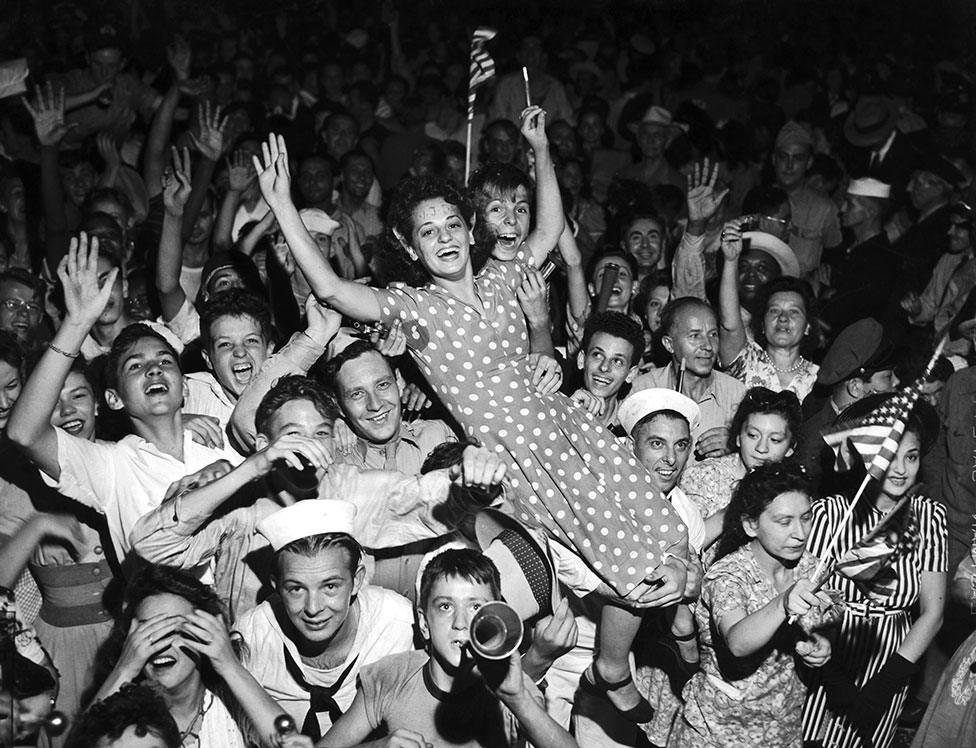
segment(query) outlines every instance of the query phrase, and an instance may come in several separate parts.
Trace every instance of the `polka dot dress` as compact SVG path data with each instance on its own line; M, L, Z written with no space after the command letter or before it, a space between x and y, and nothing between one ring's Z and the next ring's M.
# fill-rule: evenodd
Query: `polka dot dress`
M383 322L403 319L409 349L428 381L469 436L509 457L509 480L523 498L516 508L516 515L527 524L541 525L578 554L622 597L628 593L661 563L664 550L678 548L687 534L675 510L652 488L645 470L609 431L562 394L540 395L531 383L526 326L515 292L524 277L525 266L521 261L501 263L492 260L474 280L482 308L473 308L433 284L418 289L399 284L377 291Z

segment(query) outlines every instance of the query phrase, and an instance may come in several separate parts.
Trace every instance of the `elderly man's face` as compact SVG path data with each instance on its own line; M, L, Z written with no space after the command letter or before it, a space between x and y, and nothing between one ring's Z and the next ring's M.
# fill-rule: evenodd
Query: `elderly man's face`
M784 189L788 190L802 183L811 162L812 156L809 147L799 144L787 144L781 147L774 149L772 161L778 183Z
M840 217L842 226L849 228L861 225L872 218L875 213L868 197L847 194L845 197L840 209Z
M670 334L666 334L663 338L664 347L672 354L672 359L676 367L680 367L683 360L687 370L696 376L705 377L710 375L715 364L719 337L717 321L714 312L704 304L700 306L690 306L679 313L674 320Z

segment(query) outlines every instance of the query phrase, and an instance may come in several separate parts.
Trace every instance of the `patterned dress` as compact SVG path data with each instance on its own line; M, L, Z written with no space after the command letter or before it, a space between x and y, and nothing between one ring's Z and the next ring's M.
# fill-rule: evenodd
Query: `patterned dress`
M796 370L789 384L785 387L781 384L777 370L767 353L758 343L750 340L734 360L728 365L727 373L743 382L749 388L757 386L766 387L776 392L785 391L793 391L801 402L812 390L817 378L819 366L801 357Z
M526 272L524 249L513 263L490 262L474 279L480 306L474 308L433 284L418 289L399 284L377 292L382 322L389 324L398 318L403 320L409 351L430 384L468 436L508 457L510 481L516 493L528 497L514 507L517 518L531 525L541 525L564 544L576 551L620 596L629 593L661 563L668 549L684 557L687 532L677 513L651 485L645 469L599 422L560 394L540 395L532 384L526 325L516 294Z
M728 506L735 488L746 472L738 452L727 455L690 463L682 474L679 484L687 496L695 502L705 519Z
M738 658L731 654L718 631L718 626L724 616L737 609L751 614L761 609L779 594L772 581L760 568L750 547L746 545L713 564L704 577L700 603L697 608L701 669L684 688L685 709L675 724L668 742L669 748L742 748L746 747L779 748L798 748L801 744L801 711L807 690L797 674L793 637L785 623L769 643L751 656ZM816 565L816 558L806 551L793 571L796 579L810 577Z
M946 572L946 519L944 506L920 496L912 496L910 503L919 537L914 549L895 558L891 565L894 577L887 575L888 595L873 591L865 592L865 586L835 572L830 585L842 591L847 604L839 632L833 644L832 661L841 664L859 688L876 673L901 644L912 624L911 609L919 598L921 572ZM811 691L803 710L804 740L823 740L823 745L833 748L851 748L862 745L853 726L843 717L829 712L823 688L817 686ZM807 548L818 555L826 546L840 522L849 502L847 497L840 495L820 500L813 505L813 522ZM840 558L874 528L885 514L866 502L867 511L855 513L838 543L834 558ZM875 731L873 744L877 748L885 748L891 743L907 694L907 686L896 697Z

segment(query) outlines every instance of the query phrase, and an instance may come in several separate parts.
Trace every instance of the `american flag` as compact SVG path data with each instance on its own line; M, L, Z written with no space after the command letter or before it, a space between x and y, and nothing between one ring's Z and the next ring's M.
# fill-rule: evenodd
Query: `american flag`
M847 445L852 445L862 459L869 475L876 480L882 480L899 446L909 414L919 399L921 385L924 380L920 379L859 420L842 425L840 429L823 435L824 439L835 453L837 471L849 470L853 465L853 456Z
M469 120L473 115L476 92L476 88L489 80L495 73L495 62L486 50L486 43L495 37L497 33L494 29L483 27L478 27L472 36L468 104Z

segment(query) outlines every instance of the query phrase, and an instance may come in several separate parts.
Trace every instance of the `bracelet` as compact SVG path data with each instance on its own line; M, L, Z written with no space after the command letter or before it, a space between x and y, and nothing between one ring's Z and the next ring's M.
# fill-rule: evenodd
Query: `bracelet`
M72 354L62 349L57 346L53 343L48 343L48 348L54 352L70 359L75 359L79 357L80 351Z

